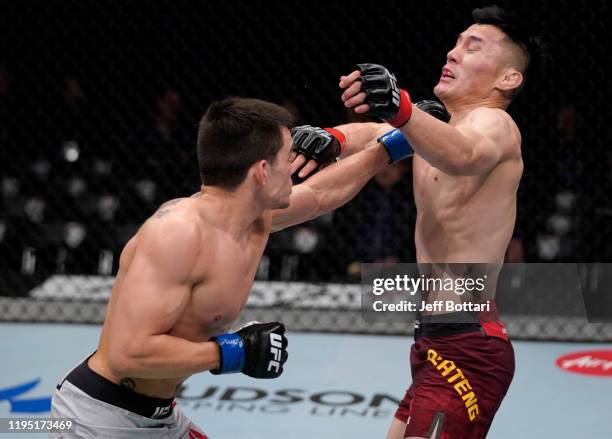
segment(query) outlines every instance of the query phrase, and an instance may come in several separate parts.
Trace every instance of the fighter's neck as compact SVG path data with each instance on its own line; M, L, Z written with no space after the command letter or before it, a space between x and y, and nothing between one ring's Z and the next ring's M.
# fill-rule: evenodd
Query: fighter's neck
M488 98L486 98L475 100L465 100L459 101L443 102L447 110L451 114L453 122L462 119L475 109L482 108L492 108L501 109L505 111L508 105L507 100L493 97Z
M203 187L198 197L197 195L196 203L199 213L205 221L214 227L228 233L237 239L242 238L251 231L255 223L261 216L265 208L259 205L252 197L242 191L230 192L214 187Z

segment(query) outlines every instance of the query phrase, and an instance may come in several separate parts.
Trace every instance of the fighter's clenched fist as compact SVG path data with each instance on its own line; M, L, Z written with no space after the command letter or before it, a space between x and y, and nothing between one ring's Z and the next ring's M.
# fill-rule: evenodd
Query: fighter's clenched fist
M395 127L401 127L410 119L412 112L412 103L408 92L399 88L395 75L382 65L374 64L357 64L358 69L347 76L341 77L339 86L345 90L341 97L344 104L347 108L354 108L356 113L363 113L367 112L373 116L385 121Z

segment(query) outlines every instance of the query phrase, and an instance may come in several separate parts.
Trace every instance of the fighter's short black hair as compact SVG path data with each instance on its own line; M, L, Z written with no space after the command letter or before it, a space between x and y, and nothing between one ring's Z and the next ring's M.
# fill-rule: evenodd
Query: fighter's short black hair
M291 128L293 124L293 118L289 111L275 104L257 99L229 98L211 104L201 121L198 133L197 152L200 173L203 184L233 190L243 182L251 165L259 160L272 160L283 146L282 127Z
M496 5L490 5L481 8L477 8L472 11L472 16L474 24L480 24L491 25L496 27L506 34L509 39L521 49L526 58L526 64L525 69L522 73L526 81L527 73L531 76L532 72L536 72L541 70L545 56L544 49L541 38L532 34L528 26L514 14Z

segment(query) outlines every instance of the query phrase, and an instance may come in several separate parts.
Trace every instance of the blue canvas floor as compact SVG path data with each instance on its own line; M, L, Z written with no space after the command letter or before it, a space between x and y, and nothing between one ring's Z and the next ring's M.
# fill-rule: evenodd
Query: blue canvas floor
M188 380L179 404L187 415L213 439L239 439L384 438L395 409L394 399L400 399L410 382L408 355L411 338L402 337L302 333L288 333L290 357L282 377L276 380L254 380L242 375L216 376L206 373L197 375ZM612 439L612 426L609 419L612 405L612 377L598 377L565 372L554 365L560 355L583 350L610 349L610 345L531 342L515 342L516 370L514 381L488 436L497 439L536 438L574 439L579 438ZM0 324L0 418L15 417L48 416L48 398L61 377L95 348L100 330L98 326L46 324L5 324ZM7 397L6 389L24 384L21 394ZM9 435L22 439L30 435ZM8 438L9 434L0 434L0 439Z

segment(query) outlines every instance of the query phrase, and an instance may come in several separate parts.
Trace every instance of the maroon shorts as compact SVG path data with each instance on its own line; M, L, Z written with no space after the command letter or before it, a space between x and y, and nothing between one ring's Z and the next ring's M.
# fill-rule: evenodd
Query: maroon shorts
M411 349L412 383L394 416L407 425L404 437L416 436L429 438L434 429L437 433L434 437L440 439L475 439L484 438L513 378L515 364L513 348L509 340L495 336L488 335L482 330L435 337L418 337Z

